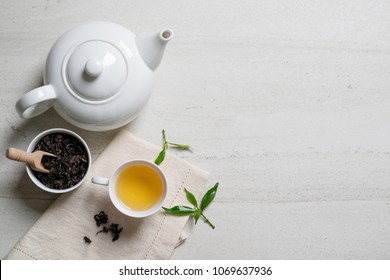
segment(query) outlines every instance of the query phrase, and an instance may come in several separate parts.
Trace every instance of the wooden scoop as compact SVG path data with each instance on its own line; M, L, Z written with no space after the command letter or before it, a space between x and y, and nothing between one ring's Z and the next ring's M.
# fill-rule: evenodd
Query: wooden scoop
M14 148L8 148L6 152L6 157L9 159L17 161L26 163L27 164L34 170L44 173L49 173L49 170L45 169L43 165L42 164L42 160L43 156L49 156L56 157L55 155L44 151L36 151L32 153L25 152L25 151Z

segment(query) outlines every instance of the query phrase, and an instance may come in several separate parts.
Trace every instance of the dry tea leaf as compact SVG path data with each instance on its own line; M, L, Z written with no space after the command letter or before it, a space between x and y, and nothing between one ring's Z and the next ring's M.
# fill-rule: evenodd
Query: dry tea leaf
M33 171L38 180L48 187L54 189L66 189L72 187L82 180L86 173L88 168L88 152L82 143L76 138L70 135L59 133L53 133L46 136L38 142L34 150L34 151L39 150L48 152L57 156L53 157L43 156L42 163L45 168L50 171L49 174Z

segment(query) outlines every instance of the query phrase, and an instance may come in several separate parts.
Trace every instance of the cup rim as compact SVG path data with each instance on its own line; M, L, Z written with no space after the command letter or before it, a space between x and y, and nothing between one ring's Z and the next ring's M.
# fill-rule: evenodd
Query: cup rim
M110 200L119 211L128 216L136 218L141 218L149 216L157 212L162 206L167 196L168 186L166 176L162 169L152 161L141 159L133 159L135 160L130 160L123 163L115 169L109 180L109 184L108 185ZM147 165L157 172L162 180L163 186L163 193L159 201L152 207L146 210L140 211L133 210L125 206L119 199L116 194L116 189L115 185L116 179L119 173L125 168L129 166L136 165L140 164Z
M27 152L31 153L34 149L39 141L45 136L54 133L62 133L67 134L74 137L81 142L86 150L88 157L88 164L87 171L82 179L75 185L69 188L58 190L60 189L53 189L46 186L37 179L33 172L32 168L28 165L26 165L26 170L30 178L34 184L43 190L52 193L59 193L57 194L66 193L72 191L79 187L86 179L91 168L92 163L91 160L91 155L90 150L87 144L82 137L73 131L63 128L51 128L43 131L33 138L28 147Z

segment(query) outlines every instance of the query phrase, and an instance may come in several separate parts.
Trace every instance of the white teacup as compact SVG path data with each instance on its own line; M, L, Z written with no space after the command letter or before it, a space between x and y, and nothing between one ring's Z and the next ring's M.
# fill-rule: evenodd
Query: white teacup
M105 185L109 187L109 195L112 202L119 211L128 216L139 218L145 217L153 214L160 209L167 195L167 181L164 173L155 163L145 160L132 160L123 164L116 169L110 178L92 176L92 182L96 184Z
M26 165L26 170L30 178L34 183L36 185L40 188L48 192L55 193L63 193L72 191L79 187L85 180L91 167L91 156L89 148L86 143L79 135L74 132L67 129L61 128L53 128L42 132L39 134L32 140L27 149L27 152L32 153L36 147L39 142L46 136L52 134L64 134L69 135L77 139L82 145L85 149L87 153L88 157L88 165L87 170L83 178L76 184L68 188L62 189L57 189L51 188L47 186L40 181L39 181L31 167L28 165Z

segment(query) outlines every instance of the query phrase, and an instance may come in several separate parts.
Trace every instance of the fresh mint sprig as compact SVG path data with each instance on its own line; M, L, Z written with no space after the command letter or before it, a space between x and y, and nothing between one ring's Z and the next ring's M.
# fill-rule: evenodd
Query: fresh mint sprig
M193 193L192 193L185 188L184 189L186 196L187 200L191 203L193 207L182 205L175 206L171 208L162 207L167 213L180 216L193 215L195 220L195 225L201 216L207 224L208 223L214 230L216 228L204 214L203 212L206 208L214 199L216 195L219 184L218 181L213 187L206 192L201 201L199 206L198 203Z
M156 165L160 165L164 160L166 155L166 151L168 150L169 146L173 146L173 147L186 150L190 150L192 149L191 146L183 144L179 144L170 142L167 141L165 133L165 132L164 128L162 131L163 139L163 148L157 157L154 162Z

